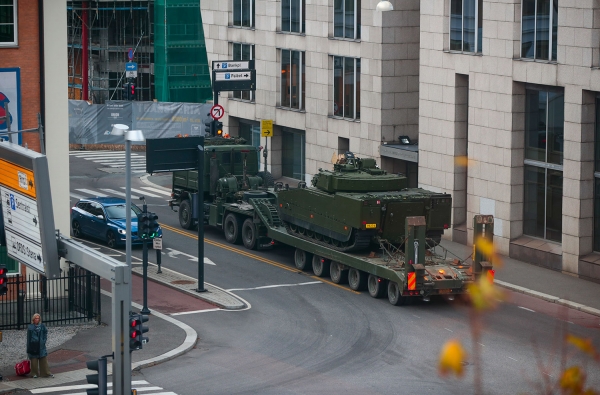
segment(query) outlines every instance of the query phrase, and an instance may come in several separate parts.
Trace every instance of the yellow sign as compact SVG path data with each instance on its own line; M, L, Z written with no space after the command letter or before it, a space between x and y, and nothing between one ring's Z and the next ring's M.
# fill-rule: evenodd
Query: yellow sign
M25 169L10 162L0 159L0 184L31 197L36 198L36 193L33 173L31 170Z
M376 224L367 224L365 225L366 229L369 229L376 228Z
M264 137L272 137L273 135L273 120L261 120L261 136Z

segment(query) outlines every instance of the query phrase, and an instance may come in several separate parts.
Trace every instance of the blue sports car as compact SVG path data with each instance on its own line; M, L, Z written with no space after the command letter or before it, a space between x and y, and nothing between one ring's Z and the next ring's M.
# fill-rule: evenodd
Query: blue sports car
M71 218L72 236L77 237L88 236L104 240L110 248L116 248L120 246L124 246L126 241L126 199L110 197L94 197L79 200L71 210ZM131 211L132 244L141 244L142 240L137 236L138 224L137 215L143 211L134 204L132 204ZM162 237L162 230L159 226L158 231L158 237Z

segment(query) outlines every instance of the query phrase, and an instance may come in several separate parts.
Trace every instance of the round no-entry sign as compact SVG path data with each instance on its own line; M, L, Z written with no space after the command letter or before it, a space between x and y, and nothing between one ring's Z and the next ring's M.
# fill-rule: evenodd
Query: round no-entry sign
M217 104L215 105L213 105L210 111L210 114L213 119L218 120L223 117L224 113L224 109L221 105Z

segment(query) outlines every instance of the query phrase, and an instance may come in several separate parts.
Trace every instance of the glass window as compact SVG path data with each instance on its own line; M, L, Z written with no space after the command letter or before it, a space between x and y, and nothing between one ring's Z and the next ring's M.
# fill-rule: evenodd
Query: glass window
M126 218L125 204L120 205L113 205L105 207L108 218L113 219L122 219ZM140 208L132 204L131 209L131 214L132 218L136 218L138 214L141 214L142 212Z
M475 52L480 53L482 49L482 8L483 0L451 0L450 7L450 50L468 52Z
M353 39L359 39L361 27L360 21L361 17L361 0L334 0L334 37L348 38Z
M16 0L0 0L0 46L7 45L14 45L18 44L17 35L18 31L17 28L17 11Z
M545 60L556 60L557 52L558 3L558 0L522 0L522 20L521 57L526 58Z
M282 174L283 176L305 181L305 136L304 131L287 128L282 128Z
M232 43L232 60L250 60L254 59L254 45L250 44L236 43ZM254 91L233 91L233 97L238 99L250 101L254 101Z
M254 27L255 0L233 0L233 26L246 27Z
M526 93L525 124L525 134L524 233L537 237L560 242L562 238L562 202L563 188L562 174L563 152L564 106L564 92L528 89Z
M600 96L596 98L595 113L595 144L594 187L594 217L593 240L593 247L594 251L600 251Z
M282 0L282 26L281 31L286 32L301 33L305 32L305 0Z
M293 109L303 109L304 104L305 86L304 52L281 49L281 107L285 107Z
M353 119L360 119L360 59L356 58L348 58L333 56L334 73L333 80L334 81L333 92L333 115Z

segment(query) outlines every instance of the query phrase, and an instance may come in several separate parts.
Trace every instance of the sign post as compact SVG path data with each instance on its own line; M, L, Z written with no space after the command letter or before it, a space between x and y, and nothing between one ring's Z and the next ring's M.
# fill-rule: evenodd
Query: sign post
M265 143L265 147L263 151L264 163L264 171L267 172L267 164L268 146L268 142L269 138L273 136L273 120L261 120L260 126L261 128L261 137L265 137L266 138Z

